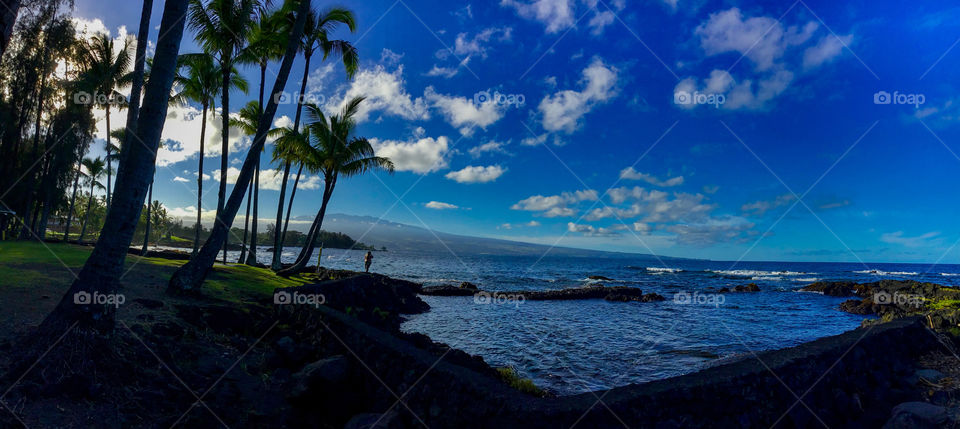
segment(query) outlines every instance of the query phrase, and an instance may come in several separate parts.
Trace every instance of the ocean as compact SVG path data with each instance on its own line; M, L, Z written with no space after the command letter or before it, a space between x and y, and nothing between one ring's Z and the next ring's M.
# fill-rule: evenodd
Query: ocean
M633 287L665 296L662 302L607 302L602 300L528 301L466 297L422 297L433 308L427 313L411 316L402 326L403 331L423 333L440 342L484 358L493 367L512 367L523 377L532 379L537 385L561 396L649 381L685 374L762 351L787 347L857 328L865 317L838 311L843 299L796 291L817 280L850 280L865 282L881 279L908 279L960 286L960 265L755 262L680 260L651 261L650 257L544 257L477 255L425 254L391 251L374 253L372 271L430 286L469 281L488 291L549 290L596 284ZM324 249L322 263L329 268L362 270L364 251ZM719 288L756 283L762 290L756 293L718 293ZM284 250L285 263L294 259L298 248ZM613 281L589 280L588 276L605 276ZM269 262L269 254L261 251L261 262Z

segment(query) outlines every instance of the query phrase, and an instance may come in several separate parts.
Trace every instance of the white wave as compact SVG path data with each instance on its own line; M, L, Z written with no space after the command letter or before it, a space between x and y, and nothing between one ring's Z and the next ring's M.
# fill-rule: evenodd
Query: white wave
M645 269L650 272L657 273L657 274L662 273L673 273L685 271L682 269L677 268L659 267L646 267Z
M751 270L709 270L713 273L732 276L749 277L753 278L756 277L768 277L791 276L805 275L818 274L816 273L786 271L773 271Z
M794 278L790 279L793 281L800 282L816 282L820 280L819 278L814 277L810 277L808 278Z
M854 271L854 273L863 274L872 274L880 276L914 276L919 274L916 272L889 272L878 270L862 270L860 271Z
M940 273L941 276L960 276L960 273Z

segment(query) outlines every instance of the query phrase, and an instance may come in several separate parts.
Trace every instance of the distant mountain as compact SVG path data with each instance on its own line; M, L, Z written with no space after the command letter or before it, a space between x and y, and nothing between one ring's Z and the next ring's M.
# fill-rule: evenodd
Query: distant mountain
M383 220L368 216L359 216L340 214L330 214L324 221L323 229L332 232L341 232L360 242L380 248L385 247L390 251L400 251L426 253L453 253L462 255L491 254L497 255L540 256L549 250L549 256L604 257L657 258L648 254L633 254L561 247L552 247L544 245L497 239L465 236L435 231L419 227ZM660 257L664 260L678 258Z

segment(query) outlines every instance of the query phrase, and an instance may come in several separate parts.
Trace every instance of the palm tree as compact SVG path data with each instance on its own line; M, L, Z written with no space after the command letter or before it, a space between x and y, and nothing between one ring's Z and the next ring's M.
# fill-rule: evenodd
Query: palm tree
M241 55L241 62L258 64L260 71L259 95L257 109L264 105L265 74L269 61L282 59L284 52L284 36L288 28L289 6L293 3L285 3L284 7L274 12L268 12L265 8L261 8L258 19L251 28L249 44ZM243 245L241 251L240 262L252 265L257 265L256 257L258 228L259 186L260 162L260 154L258 153L254 180L253 180L251 194L247 197L248 203L247 216L245 222ZM247 222L249 218L251 197L253 206L250 246L246 248ZM249 135L255 134L258 117L249 122L254 126L244 131ZM244 261L245 251L247 256Z
M81 292L89 293L112 294L116 292L124 263L142 207L150 179L155 169L156 153L167 114L168 103L176 70L177 57L185 26L184 18L188 8L188 0L166 0L164 6L159 31L160 36L156 42L154 60L150 78L145 85L142 105L135 130L141 144L129 145L121 159L116 189L113 198L114 209L107 212L105 223L111 227L102 230L95 247L69 289L38 329L38 336L60 335L72 324L79 323L77 334L84 338L92 337L88 334L92 330L109 333L115 329L115 307L97 303L85 304L74 302L74 295ZM35 350L25 352L32 355Z
M155 170L154 175L151 180L148 190L147 203L145 234L144 242L141 251L141 256L146 256L148 252L150 230L151 228L151 210L152 192L155 180ZM158 146L158 150L164 146L162 140ZM123 130L118 130L120 135L123 136Z
M82 225L80 235L78 241L82 243L88 222L90 213L92 210L92 204L95 198L93 193L95 189L105 189L100 180L103 176L105 172L105 162L100 156L94 159L86 158L82 161L83 166L87 171L86 175L90 190L86 211Z
M131 76L128 71L134 59L131 55L129 41L125 40L118 53L114 55L116 46L113 39L103 33L98 33L83 44L81 58L84 64L85 69L80 78L97 91L93 100L97 106L105 109L107 133L106 138L107 189L106 198L107 211L111 205L112 161L115 157L111 154L115 148L111 140L110 129L110 120L111 106L124 107L125 96L115 88L131 83Z
M252 137L256 135L257 129L262 113L260 105L257 101L250 101L241 109L237 118L231 118L231 126L238 128L244 134ZM250 246L247 250L247 256L245 260L241 257L240 263L245 263L249 265L256 265L257 205L256 191L259 189L256 184L259 180L259 154L256 154L257 162L257 166L253 183L255 187L253 193L247 197L248 205L247 215L249 218L250 212L250 201L252 196L253 202L253 224L251 230L251 237ZM279 129L272 129L267 132L267 136L277 136ZM246 242L247 230L245 225L243 240L243 245L245 248Z
M305 245L297 261L292 267L282 270L277 274L286 275L295 273L306 266L314 250L316 238L320 231L328 203L340 177L351 177L377 169L385 170L392 174L395 166L389 159L376 156L371 144L366 138L353 136L356 126L354 118L365 97L355 97L347 102L340 113L326 118L320 108L312 104L306 106L312 121L308 126L312 144L305 152L303 162L308 171L322 174L324 181L324 189L320 208L308 233Z
M222 89L220 79L222 75L219 67L208 54L185 54L180 57L178 74L175 79L175 83L179 90L174 97L179 102L193 101L200 104L202 109L202 118L200 140L199 163L197 175L197 218L193 249L193 255L198 251L200 238L202 205L203 169L205 150L205 135L208 109L215 108L215 99ZM230 88L246 92L248 87L247 81L234 70L230 73Z
M306 90L312 56L319 50L323 52L323 61L332 54L340 57L345 69L348 78L352 78L358 69L359 63L359 57L355 48L348 42L340 40L329 40L329 33L338 28L341 24L346 25L351 32L356 32L356 21L352 11L342 8L332 8L321 12L311 9L307 17L307 22L301 41L300 48L304 55L305 62L294 126L295 131L299 130L303 101L303 95ZM291 163L285 162L277 213L274 243L274 251L271 268L278 271L281 267L280 256L282 252L283 240L286 228L280 228L283 217L283 205ZM302 165L298 169L297 177L288 207L287 220L302 169Z
M255 169L256 155L262 150L270 125L273 121L278 107L278 99L286 84L298 49L299 41L302 35L310 5L309 1L298 1L296 18L288 34L286 50L269 97L266 102L263 114L258 123L257 131L250 150L245 159L231 194L213 227L209 237L195 257L176 270L168 284L168 293L186 293L198 291L213 265L218 251L226 242L230 227L242 203L246 191L245 187L250 184Z
M189 21L190 26L197 34L196 39L206 52L217 57L221 73L221 88L222 130L221 177L218 198L218 214L222 211L226 197L226 186L228 166L229 128L229 99L231 76L233 67L247 40L258 4L257 0L190 0ZM224 244L223 257L225 263L227 250Z
M157 245L159 245L159 240L163 235L161 230L165 225L168 219L167 211L160 201L155 201L147 204L148 210L147 215L148 219L148 223L151 222L157 227L158 236ZM149 240L149 229L147 229L145 237L145 242Z
M78 191L78 187L81 177L86 177L86 175L82 172L83 160L81 160L76 169L72 195L70 202L69 209L66 221L66 225L64 235L64 241L69 241L69 236L71 224L75 206L76 199Z

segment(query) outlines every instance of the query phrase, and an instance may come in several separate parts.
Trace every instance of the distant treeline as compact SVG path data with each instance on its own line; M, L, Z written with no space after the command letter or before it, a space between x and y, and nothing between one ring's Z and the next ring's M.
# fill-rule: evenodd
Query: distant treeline
M346 234L321 230L317 237L316 244L326 248L371 250L378 250L374 247L358 242ZM168 237L176 239L161 244L176 246L192 246L191 238L195 232L195 224L185 226L182 221L176 220L169 226ZM305 234L299 231L288 230L283 242L284 246L297 247L303 247L306 243L307 238ZM275 228L273 224L268 224L265 232L257 234L258 245L263 248L272 248ZM238 248L244 236L244 229L240 227L232 227L228 239L228 245L232 248ZM206 240L211 231L201 225L200 232L201 241ZM379 250L386 250L385 246Z

